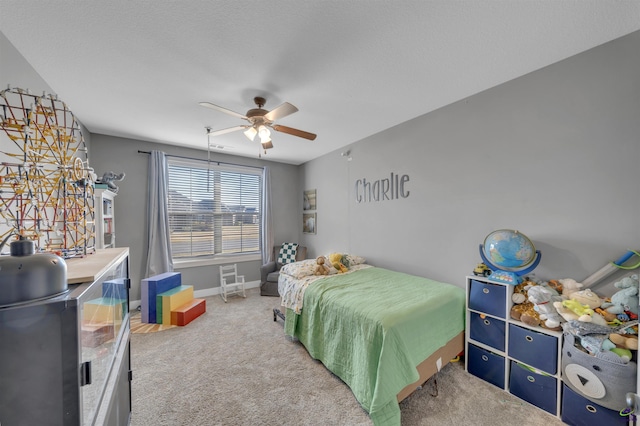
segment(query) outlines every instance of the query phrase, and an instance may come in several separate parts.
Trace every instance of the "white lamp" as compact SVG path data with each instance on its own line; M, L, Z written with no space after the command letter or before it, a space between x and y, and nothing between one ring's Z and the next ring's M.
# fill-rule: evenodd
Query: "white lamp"
M253 126L244 131L245 136L250 140L253 141L257 133L258 133L254 127Z
M261 144L265 144L271 141L270 138L270 133L269 129L265 126L264 125L260 125L258 129L258 134L261 140Z

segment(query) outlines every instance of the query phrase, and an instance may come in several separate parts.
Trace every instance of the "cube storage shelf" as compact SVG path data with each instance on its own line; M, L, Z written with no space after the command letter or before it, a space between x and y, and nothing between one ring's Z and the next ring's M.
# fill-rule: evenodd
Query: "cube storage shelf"
M575 393L562 382L562 353L563 335L561 331L555 331L529 326L510 317L514 286L490 280L484 277L468 276L466 280L466 309L465 367L468 372L559 418L568 425L588 425L592 424L627 425L626 418L620 416L618 412L601 406Z
M561 407L561 364L562 332L531 327L510 317L511 303L514 286L492 281L485 277L467 277L466 287L467 301L466 330L467 328L465 367L468 372L530 403L555 416L560 417Z

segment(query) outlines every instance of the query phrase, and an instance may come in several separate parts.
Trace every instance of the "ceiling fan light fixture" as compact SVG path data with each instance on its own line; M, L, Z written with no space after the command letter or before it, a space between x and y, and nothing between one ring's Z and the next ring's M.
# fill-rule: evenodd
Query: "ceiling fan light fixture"
M255 137L258 133L254 126L250 127L246 130L244 132L245 136L251 141L253 141Z
M258 128L258 134L260 138L262 143L270 142L270 133L269 129L265 126L261 124Z
M276 131L309 140L315 140L317 135L297 129L273 123L276 121L292 114L298 111L297 107L287 102L285 102L270 111L264 110L262 107L266 104L266 99L261 97L255 97L254 101L258 107L249 110L245 115L208 102L200 102L200 105L247 121L250 124L238 125L230 128L213 131L207 127L207 133L209 137L221 135L236 131L241 130L250 141L254 141L257 135L260 139L259 158L262 149L265 151L273 147L270 128Z

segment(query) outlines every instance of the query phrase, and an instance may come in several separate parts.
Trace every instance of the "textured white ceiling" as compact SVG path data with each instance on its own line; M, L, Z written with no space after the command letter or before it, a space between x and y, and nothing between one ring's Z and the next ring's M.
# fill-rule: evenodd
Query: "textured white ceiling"
M373 0L165 1L142 0L77 1L0 0L0 29L91 132L207 149L206 127L220 129L246 123L241 120L197 105L203 100L243 113L253 106L253 96L265 96L270 110L286 100L301 110L280 120L280 124L319 134L314 142L274 132L273 147L263 159L300 164L413 118L601 44L640 29L640 0L467 0L377 1ZM226 146L225 153L257 157L260 143L248 141L240 131L216 137L212 142Z

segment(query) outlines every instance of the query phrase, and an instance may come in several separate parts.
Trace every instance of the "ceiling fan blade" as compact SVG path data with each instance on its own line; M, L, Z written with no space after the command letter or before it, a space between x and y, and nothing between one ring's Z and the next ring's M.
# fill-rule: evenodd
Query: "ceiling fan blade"
M244 115L228 109L226 108L215 105L209 102L200 102L199 105L205 107L219 111L230 115L244 119L248 118Z
M293 128L281 125L273 125L272 128L277 131L285 133L303 138L310 140L315 140L318 135L300 130Z
M236 126L229 128L223 129L215 131L209 132L208 133L209 136L217 136L228 133L236 131L245 129L250 126L244 125L238 125L240 126Z
M273 122L274 121L294 113L298 111L298 108L291 104L287 102L285 102L267 113L264 117L268 120Z
M268 141L270 142L264 143L261 144L264 150L273 148L273 144L272 141Z

